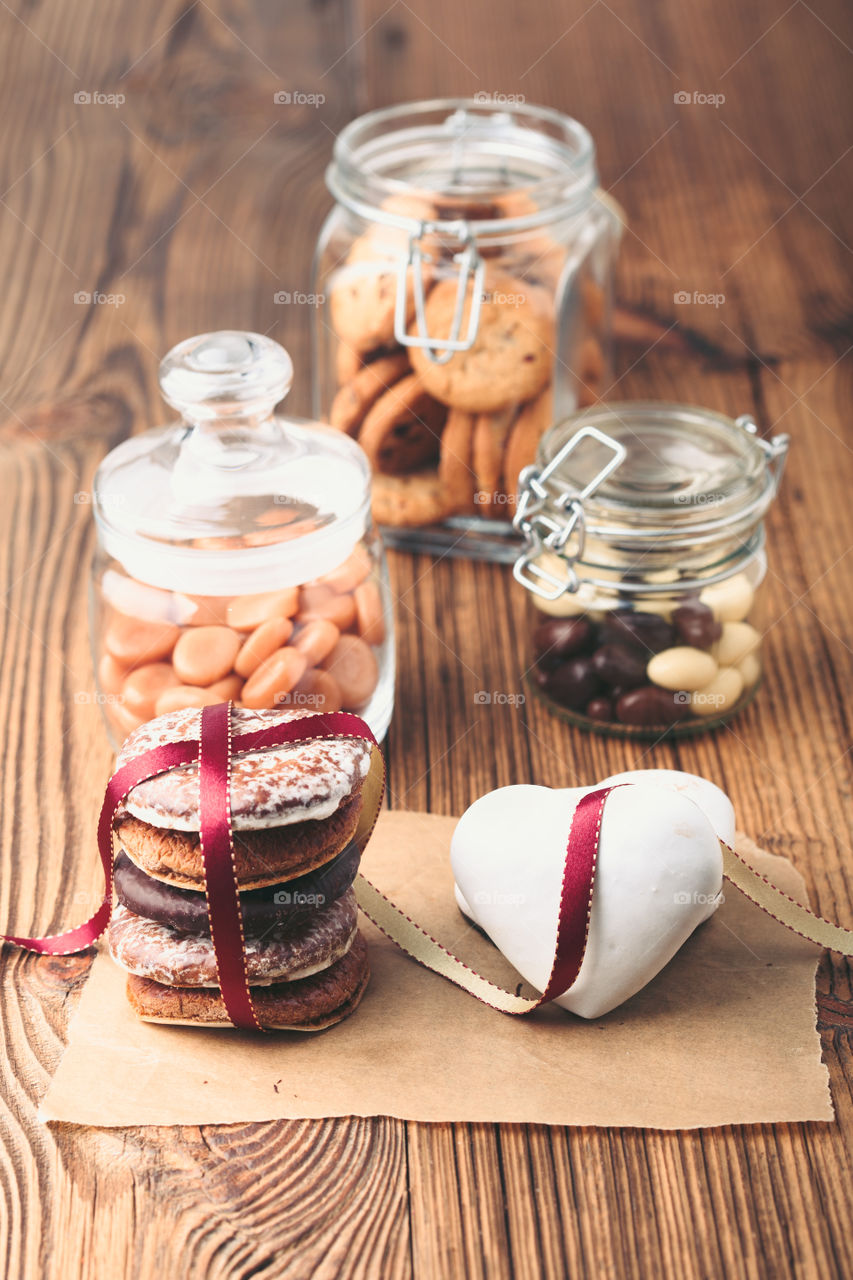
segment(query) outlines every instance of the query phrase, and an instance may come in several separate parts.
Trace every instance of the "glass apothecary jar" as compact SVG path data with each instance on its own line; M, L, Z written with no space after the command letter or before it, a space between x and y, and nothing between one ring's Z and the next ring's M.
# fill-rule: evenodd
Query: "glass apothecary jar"
M294 368L288 355L276 342L257 334L227 331L193 337L174 348L159 366L163 398L183 416L180 421L127 439L105 458L94 480L93 503L98 539L91 588L90 630L99 694L114 746L144 720L180 707L199 707L228 699L252 708L283 706L317 711L352 710L365 718L379 739L387 730L393 707L394 657L388 578L381 541L370 518L370 468L355 442L328 427L286 419L272 412L290 388Z
M599 188L594 142L583 125L551 109L512 102L449 99L409 103L367 114L344 128L336 142L326 182L337 201L320 234L315 265L315 413L361 443L374 471L374 514L390 544L512 559L511 523L519 471L534 460L540 437L555 420L602 397L611 379L611 297L614 260L622 228L620 210Z
M761 585L766 571L764 516L777 491L788 447L787 435L764 440L748 416L733 420L708 410L677 405L635 402L602 406L571 417L543 437L537 462L523 473L516 525L525 538L525 549L514 566L514 577L528 589L530 637L528 683L552 710L575 724L605 732L653 738L665 733L686 734L720 725L750 701L762 677Z

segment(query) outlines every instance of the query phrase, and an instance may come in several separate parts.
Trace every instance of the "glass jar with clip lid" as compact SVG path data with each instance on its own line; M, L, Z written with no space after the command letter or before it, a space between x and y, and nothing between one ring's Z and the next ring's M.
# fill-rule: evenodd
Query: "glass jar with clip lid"
M107 455L94 477L93 502L98 538L91 583L90 632L101 703L114 746L143 721L167 711L230 700L248 707L359 712L380 739L388 727L393 707L394 657L389 587L384 554L370 515L370 470L356 442L322 424L292 420L273 411L290 389L294 369L286 350L267 337L249 332L223 331L193 337L173 348L159 366L164 399L182 415L179 420L129 438Z
M583 125L556 111L523 102L489 97L406 103L367 114L348 125L337 138L326 180L336 202L319 237L315 271L315 413L362 444L374 470L374 513L390 545L511 561L518 550L511 526L519 471L534 460L539 440L553 421L602 397L610 383L612 275L623 222L620 208L599 188L594 141Z
M523 471L515 525L526 541L513 574L529 593L531 603L529 684L553 711L574 723L605 732L649 737L692 733L720 725L751 701L762 677L760 590L766 571L764 516L776 496L788 448L788 436L761 439L751 416L732 419L709 410L672 404L631 402L593 408L554 427L542 440L537 462Z

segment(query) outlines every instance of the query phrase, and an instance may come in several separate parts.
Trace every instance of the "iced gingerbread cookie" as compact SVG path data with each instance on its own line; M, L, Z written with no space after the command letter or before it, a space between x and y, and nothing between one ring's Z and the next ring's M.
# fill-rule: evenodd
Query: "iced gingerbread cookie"
M245 933L246 972L251 985L266 985L272 982L300 979L327 968L346 953L354 940L357 924L357 909L354 892L351 888L338 901L317 912L308 924L295 931L282 924L273 925L254 935ZM185 932L140 916L120 904L114 909L109 928L110 951L115 961L129 972L170 986L211 988L218 986L218 974L213 942L210 933Z
M322 1030L341 1021L352 1013L360 1001L368 982L369 968L366 943L358 932L350 947L342 957L324 969L309 976L252 987L253 1004L262 1025L267 1028L308 1032ZM127 980L127 996L134 1011L142 1020L175 1025L201 1025L213 1027L230 1027L230 1022L219 989L168 985L132 973Z

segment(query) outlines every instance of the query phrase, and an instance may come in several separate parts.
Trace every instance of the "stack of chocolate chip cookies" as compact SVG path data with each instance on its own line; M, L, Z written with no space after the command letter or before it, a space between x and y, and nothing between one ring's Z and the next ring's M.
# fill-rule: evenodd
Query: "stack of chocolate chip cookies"
M331 324L339 342L335 371L337 391L329 411L330 424L358 439L373 468L373 511L379 524L416 527L452 516L478 514L490 519L512 519L519 471L534 461L541 436L553 422L552 384L557 346L556 303L571 248L540 229L523 235L481 236L477 243L486 264L476 337L471 348L438 363L420 346L401 347L395 337L398 260L408 247L408 233L374 222L355 240L334 276L330 292ZM605 363L602 346L606 308L606 295L587 263L573 275L572 334L568 348L560 348L564 374L571 368L577 406L594 404L604 387ZM388 213L428 222L438 219L465 219L471 223L535 215L538 206L523 192L505 191L475 200L410 194L391 197L383 206ZM453 254L459 246L435 233L423 245L428 255L421 267L427 332L438 341L449 338L457 321L459 273ZM409 336L423 338L415 314L414 289L410 280L405 307ZM462 312L461 332L467 332L474 297L470 281Z
M344 737L305 741L234 756L231 774L231 801L234 859L242 910L248 978L257 1017L265 1028L318 1031L346 1017L358 1004L368 981L367 946L357 928L357 907L352 884L358 869L359 849L354 840L362 806L362 787L370 766L370 745L360 739ZM205 892L200 830L198 766L194 762L136 784L117 811L113 826L119 848L115 863L116 902L109 927L109 946L114 959L128 971L127 995L137 1015L148 1021L209 1026L230 1026L219 987ZM157 745L198 736L198 709L169 712L133 731L118 756L117 768ZM236 707L231 716L235 736L310 715L298 710L252 710Z

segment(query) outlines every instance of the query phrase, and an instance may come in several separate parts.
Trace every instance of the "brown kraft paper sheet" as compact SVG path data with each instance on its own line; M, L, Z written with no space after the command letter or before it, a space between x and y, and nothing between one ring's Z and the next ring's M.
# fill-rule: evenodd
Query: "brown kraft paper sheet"
M773 921L726 884L726 901L647 988L605 1017L589 1023L551 1005L525 1018L499 1014L409 958L361 917L370 948L372 978L361 1006L349 1020L320 1034L275 1033L268 1036L147 1024L136 1019L124 996L125 975L101 948L70 1027L70 1042L39 1112L44 1120L103 1126L227 1123L289 1118L384 1115L420 1121L508 1122L673 1128L834 1118L816 1024L814 979L820 951ZM382 813L362 865L368 878L428 931L485 976L515 990L519 977L489 942L467 924L455 905L448 847L456 819L396 811ZM742 837L738 846L761 872L792 896L806 902L803 880L787 860L767 854Z

